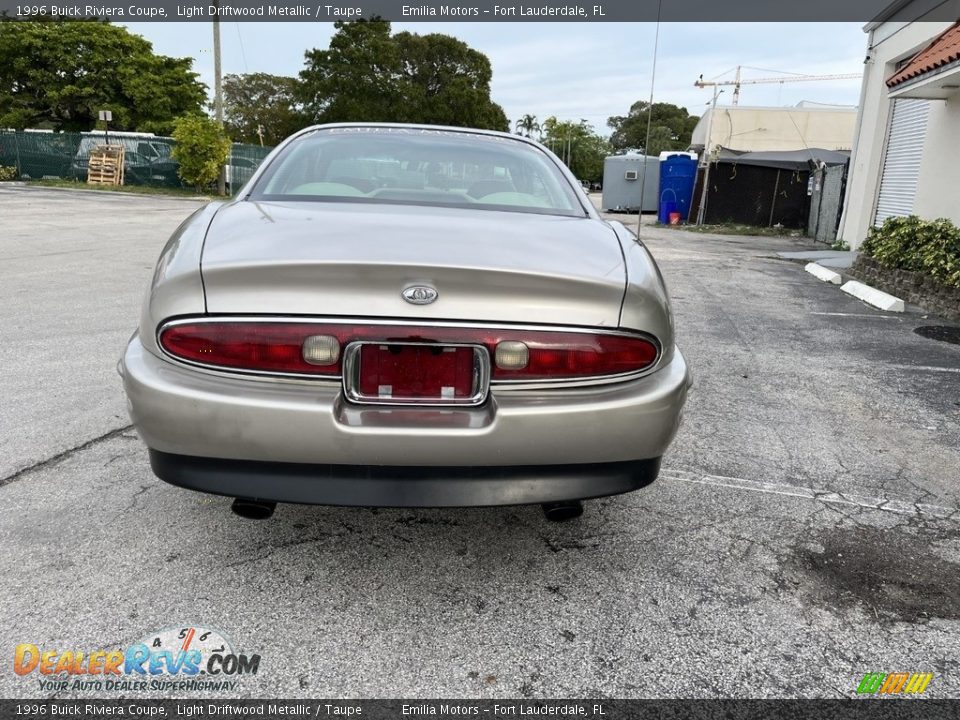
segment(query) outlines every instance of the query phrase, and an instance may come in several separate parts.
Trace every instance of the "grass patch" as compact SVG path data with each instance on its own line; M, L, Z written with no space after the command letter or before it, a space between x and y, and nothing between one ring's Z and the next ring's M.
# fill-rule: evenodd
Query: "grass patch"
M124 186L90 185L84 182L63 179L25 180L29 186L49 187L79 190L86 190L108 192L116 192L145 195L157 195L184 198L212 200L217 198L213 195L199 194L194 190L186 188L175 188L134 185Z
M792 237L800 237L804 234L798 229L753 226L731 223L726 224L698 225L691 224L687 225L660 225L659 227L674 229L703 234L715 234L747 236Z

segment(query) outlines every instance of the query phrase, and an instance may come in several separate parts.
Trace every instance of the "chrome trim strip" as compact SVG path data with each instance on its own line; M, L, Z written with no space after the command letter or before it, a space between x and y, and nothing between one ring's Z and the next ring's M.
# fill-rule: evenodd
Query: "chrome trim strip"
M420 327L463 328L585 333L632 337L641 337L651 342L657 349L657 355L653 363L640 371L581 379L498 380L490 379L489 386L504 391L566 388L573 389L624 382L649 375L660 369L664 355L664 349L657 338L647 332L610 328L555 325L514 324L500 322L430 321L407 318L385 319L381 318L309 317L265 315L261 316L203 315L178 317L161 323L156 330L156 344L165 358L187 366L229 376L243 376L267 379L293 379L310 383L341 384L341 376L327 376L235 369L185 360L167 352L160 341L160 334L167 328L185 324L225 322L326 324L404 325Z
M485 346L463 343L388 342L378 341L357 341L347 344L343 357L343 391L349 401L359 405L423 407L475 407L485 402L489 391L491 370L489 354ZM428 347L464 347L473 349L474 359L473 395L465 399L446 400L442 398L430 399L388 399L382 400L361 394L358 389L360 368L359 356L361 348L365 345L381 345L383 344Z

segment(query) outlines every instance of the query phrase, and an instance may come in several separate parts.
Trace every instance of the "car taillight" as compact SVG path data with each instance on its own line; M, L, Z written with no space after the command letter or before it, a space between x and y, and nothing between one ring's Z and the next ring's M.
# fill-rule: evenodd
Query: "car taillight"
M625 374L640 371L649 367L655 362L658 352L656 345L644 337L626 335L536 331L531 333L513 332L511 338L498 344L492 376L494 380L574 379ZM522 343L526 348L526 363L522 357L524 353L516 346ZM501 353L502 346L507 346L507 352Z
M162 329L159 336L160 345L167 353L184 360L210 366L249 371L314 375L339 376L341 372L339 346L333 347L336 337L314 324L262 322L208 322L175 324Z
M333 377L341 375L344 351L351 342L435 343L439 345L482 345L490 355L491 381L573 380L629 374L651 368L658 356L658 347L650 338L639 334L467 326L431 326L282 322L253 320L245 322L225 321L179 322L163 327L159 335L160 346L170 355L189 362L230 369Z

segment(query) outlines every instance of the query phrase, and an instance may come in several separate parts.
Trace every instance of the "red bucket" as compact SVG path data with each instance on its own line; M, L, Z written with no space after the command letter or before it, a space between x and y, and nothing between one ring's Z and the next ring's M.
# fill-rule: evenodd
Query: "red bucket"
M669 215L669 225L677 225L681 224L681 214L678 212L670 212Z

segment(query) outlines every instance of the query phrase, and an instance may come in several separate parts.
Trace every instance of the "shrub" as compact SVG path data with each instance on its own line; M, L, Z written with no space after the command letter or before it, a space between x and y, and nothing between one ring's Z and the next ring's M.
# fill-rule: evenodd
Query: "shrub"
M178 174L183 181L201 191L215 182L228 157L231 145L221 124L205 116L192 115L177 118L172 136L176 142L172 152L174 159L179 163Z
M865 255L888 267L923 273L948 286L960 287L960 229L950 221L943 218L931 221L923 220L916 216L888 218L880 227L871 228L866 239L858 250Z
M7 166L0 165L0 181L7 181L15 179L17 176L17 171L15 167Z

